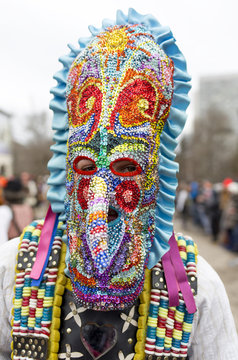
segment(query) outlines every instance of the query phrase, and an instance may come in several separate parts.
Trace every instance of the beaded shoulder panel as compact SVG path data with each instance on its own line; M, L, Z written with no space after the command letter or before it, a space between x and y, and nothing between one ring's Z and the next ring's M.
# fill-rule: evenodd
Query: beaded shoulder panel
M31 271L35 260L42 227L44 220L40 221L35 221L25 228L24 233L22 234L18 252L15 283L15 297L13 301L14 308L13 309L12 336L13 340L12 345L12 359L17 360L26 360L41 359L43 360L47 358L48 344L51 329L55 288L61 252L63 231L62 227L63 223L59 222L57 230L55 235L51 252L47 266L42 280L39 287L32 286L30 276Z
M152 269L150 299L145 346L145 359L152 360L172 360L187 359L188 344L192 328L194 314L189 314L185 306L182 293L179 293L179 306L170 308L169 303L167 287L161 261ZM177 234L176 238L179 250L193 294L196 295L197 291L197 269L196 265L197 259L197 248L192 239L181 234Z

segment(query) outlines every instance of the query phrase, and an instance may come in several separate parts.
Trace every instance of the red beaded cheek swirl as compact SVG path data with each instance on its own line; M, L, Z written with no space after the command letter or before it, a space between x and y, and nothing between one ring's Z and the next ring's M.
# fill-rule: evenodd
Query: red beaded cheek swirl
M139 184L133 179L130 180L126 179L127 180L122 180L122 182L116 186L115 191L115 199L117 203L121 210L128 214L134 211L138 205L141 196L141 192ZM111 162L110 167L111 172L116 175L123 179L124 177L129 178L133 178L141 174L142 170L141 166L134 160L130 158L124 158L122 157ZM122 164L124 163L126 167L120 170L120 164ZM119 165L119 170L118 168Z

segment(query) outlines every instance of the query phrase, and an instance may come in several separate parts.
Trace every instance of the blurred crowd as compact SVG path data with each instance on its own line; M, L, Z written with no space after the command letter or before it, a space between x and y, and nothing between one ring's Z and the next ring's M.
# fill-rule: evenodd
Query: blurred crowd
M41 177L35 178L26 172L24 172L18 177L7 178L0 175L0 245L6 241L20 235L25 227L31 223L33 219L43 217L45 213L45 209L47 205L46 195L47 191L47 177Z
M188 222L192 222L203 230L206 235L210 236L213 241L218 241L232 251L238 252L238 183L227 177L222 183L213 184L209 181L205 180L200 183L195 181L190 183L182 183L179 185L176 199L176 210L183 223L183 227L186 229Z
M176 203L176 213L181 219L185 230L189 222L201 228L206 235L210 236L213 241L218 241L232 251L238 252L238 183L227 177L222 183L214 184L207 180L202 181L201 183L194 181L190 183L181 182L177 190ZM0 175L0 245L9 239L13 238L20 235L25 226L29 224L34 219L44 218L48 204L46 197L48 188L47 183L47 176L34 177L28 173L24 172L18 177L6 178Z

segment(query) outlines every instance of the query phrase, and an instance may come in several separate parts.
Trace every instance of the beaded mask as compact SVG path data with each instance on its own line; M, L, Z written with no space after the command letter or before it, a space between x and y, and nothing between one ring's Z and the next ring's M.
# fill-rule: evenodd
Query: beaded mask
M154 235L155 206L158 190L158 174L160 135L169 113L173 92L173 62L155 42L152 35L140 24L108 27L104 32L99 33L78 56L72 64L68 77L66 94L69 123L69 130L66 171L67 175L65 208L70 256L68 265L74 294L81 305L98 310L122 309L134 303L143 288L144 272Z

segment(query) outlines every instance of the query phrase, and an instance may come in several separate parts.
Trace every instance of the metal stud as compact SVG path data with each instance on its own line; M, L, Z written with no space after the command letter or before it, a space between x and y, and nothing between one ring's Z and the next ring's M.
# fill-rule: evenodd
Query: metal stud
M20 262L18 265L18 268L22 268L22 264Z
M157 281L155 284L155 287L159 288L157 287L159 287L159 283Z
M36 338L34 341L35 346L36 345L38 344L38 340Z
M28 258L26 256L23 260L23 262L27 262L28 260Z
M17 355L18 352L16 348L14 351L14 355Z
M163 277L160 277L160 282L164 282L164 281Z
M71 328L67 328L66 332L69 334L73 331L72 330Z
M41 353L40 356L40 358L43 358L44 357L44 353Z
M33 257L33 261L35 262L36 258L37 257Z
M35 347L34 343L31 347L32 350L35 350L36 345Z
M37 354L36 350L33 354L33 355L36 359Z
M32 264L30 263L28 263L27 266L29 268L31 268Z
M129 338L128 341L129 344L132 344L133 340L132 338Z
M77 315L77 310L75 309L72 311L73 315Z
M42 348L41 345L40 347L39 345L37 350L40 352Z
M41 345L44 345L45 344L45 340L43 338L41 341Z
M155 275L159 275L160 271L159 273L158 269L155 273Z
M55 249L53 252L55 254L59 253L57 252L59 251Z
M53 261L52 264L53 265L55 266L57 264L56 261Z
M19 348L21 348L21 343L18 343L17 346Z
M33 339L29 339L29 344L32 344L33 343ZM33 346L34 346L34 345L33 344Z
M29 356L31 355L31 351L30 349L27 353L28 357Z
M31 258L32 257L34 256L34 252L32 250L30 253Z
M52 256L49 256L49 260L51 261L52 260Z
M191 278L192 283L193 282L197 279L193 276Z
M21 351L21 355L25 355L26 351L24 349L22 350Z
M30 345L28 344L26 344L25 347L27 349L29 349Z
M25 343L25 339L23 338L21 338L21 343Z
M21 250L19 253L19 256L23 257L21 256L23 256L23 252Z

